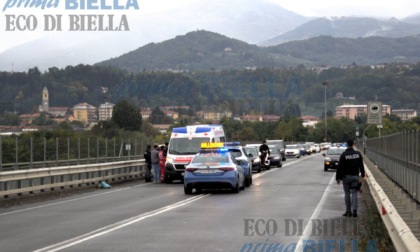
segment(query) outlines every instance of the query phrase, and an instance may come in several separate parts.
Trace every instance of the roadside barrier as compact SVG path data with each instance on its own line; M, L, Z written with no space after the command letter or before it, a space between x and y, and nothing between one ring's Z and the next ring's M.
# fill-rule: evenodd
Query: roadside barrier
M372 195L376 203L376 205L393 243L397 251L405 251L409 252L416 251L420 251L420 243L412 232L411 230L398 213L394 206L387 196L382 188L372 175L368 167L365 165L366 176L366 180L369 186Z
M63 166L51 168L42 168L4 172L0 172L0 196L4 197L8 197L12 195L27 193L33 193L36 191L54 190L56 188L61 188L96 184L102 181L128 180L137 177L143 177L145 173L145 164L144 160L133 160L129 161L123 161L107 163L90 164L71 166Z

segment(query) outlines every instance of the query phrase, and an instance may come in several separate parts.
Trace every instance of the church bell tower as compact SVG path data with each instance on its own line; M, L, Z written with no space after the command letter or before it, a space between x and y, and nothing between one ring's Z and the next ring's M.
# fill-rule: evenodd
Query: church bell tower
M44 87L42 94L42 105L41 105L43 113L44 112L48 112L49 110L49 95L48 91L46 87Z

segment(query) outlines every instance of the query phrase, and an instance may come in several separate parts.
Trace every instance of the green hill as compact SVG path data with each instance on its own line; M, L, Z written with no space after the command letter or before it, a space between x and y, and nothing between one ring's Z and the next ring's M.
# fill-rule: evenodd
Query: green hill
M414 63L420 61L420 35L400 38L369 37L365 38L336 38L329 36L321 36L305 40L289 42L271 47L260 47L253 45L212 32L202 31L196 31L159 43L152 43L125 54L119 57L98 63L99 66L111 66L135 72L148 71L160 71L165 70L180 71L218 70L237 69L294 67L298 65L312 66L327 65L336 66L353 64L362 65L372 65L384 63L399 62Z

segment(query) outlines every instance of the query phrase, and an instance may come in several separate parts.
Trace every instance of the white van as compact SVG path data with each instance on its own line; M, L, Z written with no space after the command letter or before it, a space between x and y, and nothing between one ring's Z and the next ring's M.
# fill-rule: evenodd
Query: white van
M209 124L207 125L196 125L173 128L169 143L165 166L165 174L164 179L165 183L170 183L174 180L183 180L185 166L190 163L194 155L198 153L203 142L226 142L223 126L219 124Z

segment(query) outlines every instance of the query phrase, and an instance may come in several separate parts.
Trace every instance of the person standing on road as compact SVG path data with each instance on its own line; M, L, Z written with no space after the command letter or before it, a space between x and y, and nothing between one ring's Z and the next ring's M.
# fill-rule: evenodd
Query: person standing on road
M336 178L337 184L343 183L343 187L345 194L344 200L345 198L346 211L342 216L351 217L357 217L358 200L357 196L358 187L360 182L359 177L359 173L364 180L365 174L363 159L362 154L354 149L354 141L350 139L347 142L347 149L341 155L339 160L339 164L336 173Z
M151 161L153 169L154 175L154 181L155 183L159 183L160 181L160 171L159 156L159 152L160 150L158 144L154 144L153 149L151 152Z
M161 181L162 183L166 182L165 179L165 168L167 155L168 149L168 142L165 142L164 146L162 146L162 160L160 157L161 172L160 177L161 175Z
M159 158L160 172L160 176L159 180L160 182L164 182L164 171L165 167L166 157L164 154L164 151L165 147L163 144L160 148L159 153Z
M146 164L146 169L145 182L152 182L151 176L152 177L151 171L152 167L151 158L151 145L147 145L146 150L144 153L144 157Z
M261 144L259 150L261 154L260 160L261 158L261 164L262 168L266 169L265 161L266 161L268 155L270 155L270 151L268 145L267 145L265 140L262 141L262 146Z

